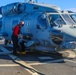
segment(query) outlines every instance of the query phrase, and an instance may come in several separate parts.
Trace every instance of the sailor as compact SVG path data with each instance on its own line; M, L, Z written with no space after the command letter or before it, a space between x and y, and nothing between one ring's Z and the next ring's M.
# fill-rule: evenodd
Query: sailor
M18 55L18 52L21 52L19 51L18 42L18 37L21 37L19 36L21 28L22 27L24 26L24 22L22 20L20 23L16 25L13 29L12 37L13 47L13 53L14 55Z

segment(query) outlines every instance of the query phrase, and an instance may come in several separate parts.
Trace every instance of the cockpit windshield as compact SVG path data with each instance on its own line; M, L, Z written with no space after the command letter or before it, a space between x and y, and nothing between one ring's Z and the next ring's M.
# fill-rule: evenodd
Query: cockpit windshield
M48 16L50 17L49 18L50 24L52 27L55 26L61 26L66 24L59 14L52 14Z
M74 22L76 23L76 14L72 14L70 15Z
M68 25L74 25L74 23L70 17L70 16L66 14L62 14L63 18L64 18Z

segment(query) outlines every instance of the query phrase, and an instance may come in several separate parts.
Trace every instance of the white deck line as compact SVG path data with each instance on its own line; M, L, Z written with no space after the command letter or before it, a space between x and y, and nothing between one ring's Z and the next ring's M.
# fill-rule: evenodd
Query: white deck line
M63 61L68 62L75 63L76 65L76 61L74 61L67 59L63 59L53 60L45 62L39 63L41 62L37 63L30 63L28 64L23 61L19 58L16 57L18 56L10 55L9 55L14 61L18 63L23 65L24 66L34 70L37 71L37 70L30 66L33 65L39 65L44 64L55 63ZM27 68L23 68L33 75L40 75L38 73L34 72L34 73L28 69ZM10 52L8 50L1 46L0 45L0 49L4 51L5 52ZM14 60L15 59L17 60Z
M19 66L21 65L15 64L0 64L0 67L10 67Z
M30 74L35 75L40 75L36 72L39 72L37 70L25 62L23 61L19 58L18 57L11 54L9 56L17 63L21 64L22 65L26 67L24 69L30 73ZM0 49L4 52L8 52L9 54L9 51L5 48L1 46L0 45Z

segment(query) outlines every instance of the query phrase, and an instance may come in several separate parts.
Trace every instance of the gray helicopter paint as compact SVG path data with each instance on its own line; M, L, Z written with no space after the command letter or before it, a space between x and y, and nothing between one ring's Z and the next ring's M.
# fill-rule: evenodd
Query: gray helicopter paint
M61 12L60 8L56 6L50 5L49 7L49 5L34 3L11 3L13 4L9 4L5 6L0 7L0 12L2 15L2 25L0 33L8 35L6 39L5 37L5 39L11 40L12 30L20 21L24 21L25 23L21 30L22 35L30 34L32 35L31 40L29 40L26 44L25 42L26 47L27 45L29 49L31 45L33 47L34 47L35 50L40 50L55 51L57 47L58 47L62 49L71 49L71 46L69 45L73 44L75 45L74 42L76 42L76 33L75 35L76 30L75 26L71 24L72 25L68 25L67 21L66 20L62 15L63 14L68 14L69 16L69 13L67 13ZM64 24L62 25L57 25L56 26L57 22L54 23L55 26L52 26L52 24L50 24L49 15L52 15L50 14L55 14L53 15L57 14L62 18L65 23L65 26ZM37 43L38 41L38 45L34 43ZM70 17L72 21L73 21L71 17ZM27 39L23 39L21 40L25 40ZM58 41L59 39L59 43ZM74 47L75 48L76 46Z

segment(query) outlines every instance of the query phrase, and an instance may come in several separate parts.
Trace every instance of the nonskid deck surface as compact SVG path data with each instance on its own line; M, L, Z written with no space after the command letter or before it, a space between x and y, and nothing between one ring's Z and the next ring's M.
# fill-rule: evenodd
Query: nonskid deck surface
M55 75L75 75L76 73L76 58L72 59L64 58L59 54L58 53L56 54L50 54L52 55L43 53L37 52L27 52L26 55L16 56L15 56L9 53L12 52L12 46L7 45L9 46L0 45L0 73L2 75L52 75L50 74ZM2 52L5 54L1 54Z

